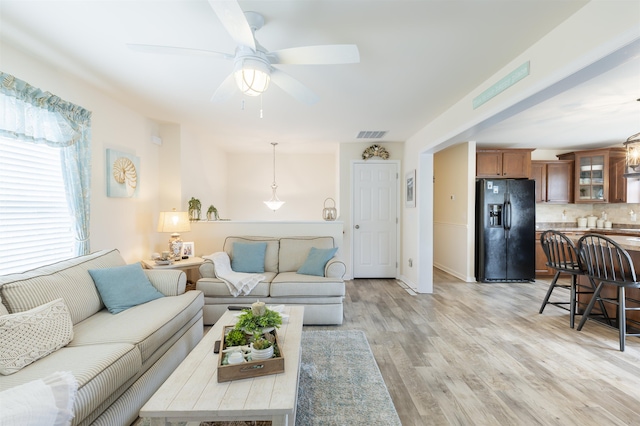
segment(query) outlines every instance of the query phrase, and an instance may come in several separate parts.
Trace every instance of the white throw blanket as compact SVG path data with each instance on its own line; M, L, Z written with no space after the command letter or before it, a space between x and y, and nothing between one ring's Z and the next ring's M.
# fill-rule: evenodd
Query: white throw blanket
M71 372L56 372L42 379L35 380L0 392L0 425L5 426L69 426L74 416L73 410L78 384Z
M226 252L217 252L209 256L204 256L205 259L211 259L214 265L216 277L220 279L226 283L231 294L235 297L242 295L248 295L259 282L265 279L265 275L236 272L232 271L229 257Z

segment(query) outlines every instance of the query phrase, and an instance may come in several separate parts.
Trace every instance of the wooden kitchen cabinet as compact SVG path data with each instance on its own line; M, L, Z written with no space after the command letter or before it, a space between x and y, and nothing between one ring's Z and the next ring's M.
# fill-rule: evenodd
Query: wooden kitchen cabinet
M573 167L574 165L572 160L553 160L549 161L531 161L531 179L535 180L536 203L555 203L562 204L573 203L574 199L573 176Z
M623 175L625 172L625 157L616 157L610 158L609 171L609 185L610 203L627 203L627 180Z
M574 203L607 203L626 202L626 183L622 174L618 172L619 161L624 161L625 155L625 148L610 148L604 149L574 152L558 155L559 160L574 160Z
M476 149L476 177L481 178L529 178L531 175L531 153L532 149Z

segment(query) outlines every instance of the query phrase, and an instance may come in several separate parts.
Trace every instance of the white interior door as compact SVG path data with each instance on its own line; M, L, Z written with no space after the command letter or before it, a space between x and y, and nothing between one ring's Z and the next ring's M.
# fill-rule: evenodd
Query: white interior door
M397 229L398 163L355 163L353 171L354 185L352 194L354 198L353 203L353 272L354 278L396 278L397 272Z

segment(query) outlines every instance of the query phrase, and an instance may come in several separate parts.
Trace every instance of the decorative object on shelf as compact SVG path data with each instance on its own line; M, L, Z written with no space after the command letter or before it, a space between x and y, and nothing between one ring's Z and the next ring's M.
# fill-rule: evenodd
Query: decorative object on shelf
M332 221L336 220L337 216L337 213L335 201L331 198L327 198L324 202L324 206L322 214L325 221ZM334 205L331 207L327 207L327 201L331 201Z
M198 221L200 220L201 208L201 201L193 197L188 201L188 206L189 220L194 221Z
M207 219L208 221L217 220L215 221L219 220L219 216L218 211L213 205L210 205L207 211Z
M183 243L180 237L180 232L186 232L190 231L189 213L185 212L178 212L174 209L170 212L161 212L159 218L157 232L172 232L169 242L169 250L171 257L175 260L179 260L181 257Z
M625 169L625 173L622 175L626 178L640 178L640 133L636 133L628 138L624 144L626 148Z
M110 149L106 149L107 175L107 197L114 197L129 198L137 195L138 181L139 157L134 155Z
M405 191L405 206L409 208L416 208L416 182L415 184L416 176L416 171L417 170L413 169L405 175L406 184Z
M276 191L277 191L276 176L275 172L276 168L275 158L275 148L278 143L272 142L271 144L273 147L273 182L271 186L272 192L272 196L270 200L264 202L267 206L269 208L274 211L278 210L285 202L278 199Z
M372 157L377 156L384 160L389 159L390 154L385 148L379 145L375 144L365 149L362 155L363 160L367 160Z
M185 257L190 258L195 256L195 247L194 242L183 242L181 254L182 259L183 258Z

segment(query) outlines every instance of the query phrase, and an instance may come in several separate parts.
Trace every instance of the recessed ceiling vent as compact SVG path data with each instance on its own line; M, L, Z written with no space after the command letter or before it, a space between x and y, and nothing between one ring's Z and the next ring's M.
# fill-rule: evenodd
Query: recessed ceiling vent
M380 139L384 137L386 135L387 131L360 131L357 136L358 139Z

